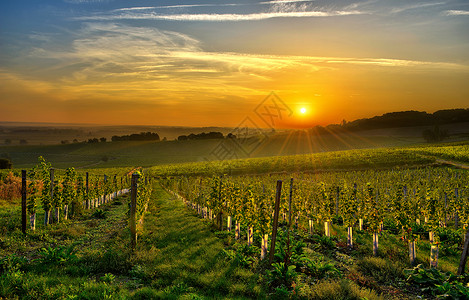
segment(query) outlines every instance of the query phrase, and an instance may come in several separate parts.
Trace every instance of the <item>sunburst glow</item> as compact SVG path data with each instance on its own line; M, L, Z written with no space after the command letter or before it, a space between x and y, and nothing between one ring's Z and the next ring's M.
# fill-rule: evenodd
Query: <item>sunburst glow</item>
M300 111L301 114L305 114L307 111L308 110L304 107L303 106L300 110Z

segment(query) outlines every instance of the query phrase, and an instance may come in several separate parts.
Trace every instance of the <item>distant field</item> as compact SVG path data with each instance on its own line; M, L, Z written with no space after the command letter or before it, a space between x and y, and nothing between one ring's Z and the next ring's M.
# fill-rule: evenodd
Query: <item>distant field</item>
M172 140L156 142L152 141L131 141L96 143L74 143L62 145L14 145L0 146L0 157L7 157L11 159L15 168L29 168L35 165L39 156L43 156L55 166L59 168L73 167L78 168L102 168L136 166L148 167L167 164L250 158L296 155L355 149L365 149L414 146L419 147L424 147L428 146L420 135L423 127L383 129L339 134L312 135L306 131L296 131L262 134L252 137L246 141L239 139L232 140L228 139L196 140L178 141ZM464 132L468 132L467 123L452 127L453 136L448 140L454 142L463 141L468 139ZM438 154L438 147L424 153L420 150L420 154ZM446 153L444 157L458 160L457 156Z

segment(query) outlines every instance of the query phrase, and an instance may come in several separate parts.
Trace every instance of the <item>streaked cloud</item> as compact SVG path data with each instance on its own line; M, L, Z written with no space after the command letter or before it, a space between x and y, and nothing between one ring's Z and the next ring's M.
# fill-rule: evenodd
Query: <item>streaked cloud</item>
M341 16L358 15L363 14L363 12L357 11L339 11L301 11L254 13L252 14L163 14L145 13L137 14L127 13L115 15L86 16L75 18L78 20L92 20L101 21L126 20L158 20L181 21L209 21L213 22L234 21L255 21L276 18L291 18L314 17L332 17Z
M312 2L315 0L271 0L273 1L268 1L260 2L260 4L270 4L287 3L291 3L308 2Z
M446 15L451 16L465 16L469 15L469 11L461 10L448 10L444 13L446 13Z
M440 6L446 4L446 2L437 2L433 3L419 3L401 6L402 7L398 7L391 9L391 13L398 13L410 10L417 9L421 9L429 7L438 6Z
M220 86L229 87L229 91L248 91L255 94L255 80L274 81L285 74L311 74L323 70L339 70L349 65L362 66L368 68L406 68L414 70L443 69L469 71L468 66L444 62L433 62L397 59L381 58L316 57L312 56L278 55L270 55L230 52L212 52L204 50L202 43L193 37L177 32L160 30L153 28L137 27L111 23L88 23L83 29L75 33L76 37L69 49L57 50L51 40L46 44L51 46L37 47L30 52L30 57L38 59L54 59L58 63L49 66L49 72L63 74L57 80L64 86L82 92L95 90L113 92L120 90L147 93L152 90L168 93L176 92L187 84L198 90L212 90ZM62 70L68 70L65 74Z
M188 8L201 7L216 7L237 6L243 6L248 5L250 4L236 3L227 3L223 4L219 3L221 4L193 4L171 5L160 6L142 7L132 7L115 9L114 11L136 11L147 10L168 9Z

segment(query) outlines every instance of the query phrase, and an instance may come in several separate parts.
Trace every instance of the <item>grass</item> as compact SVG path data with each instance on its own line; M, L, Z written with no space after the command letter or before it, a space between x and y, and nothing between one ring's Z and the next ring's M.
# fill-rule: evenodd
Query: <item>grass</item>
M139 235L138 246L134 254L129 251L128 209L127 198L123 197L113 203L100 207L106 214L105 219L95 219L92 211L86 211L82 217L44 228L39 226L35 232L28 231L26 237L21 233L18 203L5 204L1 210L3 216L12 213L12 218L2 218L2 227L3 233L0 242L1 271L0 276L0 297L10 298L35 299L41 298L60 299L70 297L77 299L134 299L165 298L169 299L254 298L263 297L263 288L258 282L259 277L256 273L238 266L223 256L224 244L208 227L184 207L182 203L173 199L160 188L156 188Z
M136 264L142 267L142 274L152 287L164 290L170 294L188 294L211 298L233 298L242 297L255 298L262 297L263 293L262 287L257 283L258 275L252 272L237 266L232 262L225 260L223 253L224 246L222 241L216 237L204 223L185 208L182 202L171 197L158 187L156 191L156 201L150 205L150 213L145 215L145 224L136 253Z

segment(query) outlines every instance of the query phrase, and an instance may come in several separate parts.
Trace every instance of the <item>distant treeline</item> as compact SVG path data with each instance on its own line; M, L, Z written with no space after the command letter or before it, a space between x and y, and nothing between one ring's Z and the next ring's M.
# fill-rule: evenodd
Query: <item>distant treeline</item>
M437 111L432 114L426 112L416 111L407 111L387 113L380 116L376 116L371 118L358 119L350 122L343 121L341 124L329 125L325 127L317 126L313 129L318 133L325 133L329 132L329 129L338 130L357 131L362 130L392 128L403 127L426 126L442 125L447 124L465 122L469 122L469 109L450 109L446 110L441 110Z
M139 134L134 134L119 136L112 136L111 140L114 142L115 141L159 141L160 139L159 135L157 133L147 132L143 132Z
M194 134L192 133L188 135L182 135L178 137L179 142L180 141L187 140L194 140L213 139L223 139L224 137L224 135L220 132L211 132L207 133L203 132L199 134ZM235 136L231 134L230 133L228 137L233 137Z

